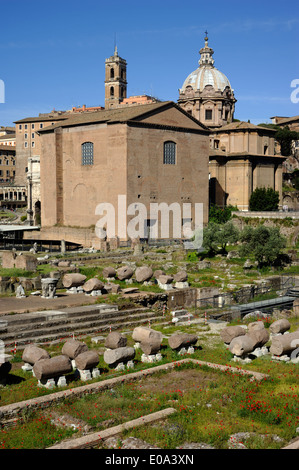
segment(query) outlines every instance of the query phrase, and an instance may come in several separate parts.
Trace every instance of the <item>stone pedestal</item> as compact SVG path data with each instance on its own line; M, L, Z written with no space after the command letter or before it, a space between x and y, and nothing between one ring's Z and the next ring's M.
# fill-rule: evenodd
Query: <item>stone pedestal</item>
M186 281L179 281L175 283L175 288L178 289L185 289L189 287L189 283Z
M59 377L55 379L56 378L42 379L38 380L38 385L39 387L43 387L48 389L52 389L56 387L62 387L67 386L67 382L65 376L59 376Z
M142 354L141 358L141 362L146 363L150 363L157 362L161 360L162 360L162 355L159 353L151 355Z
M21 370L32 372L33 370L33 365L32 365L28 363L24 363L24 364L21 368L23 369Z
M178 353L179 355L192 354L194 353L194 348L192 347L187 348L187 349L183 347L183 348L180 349Z

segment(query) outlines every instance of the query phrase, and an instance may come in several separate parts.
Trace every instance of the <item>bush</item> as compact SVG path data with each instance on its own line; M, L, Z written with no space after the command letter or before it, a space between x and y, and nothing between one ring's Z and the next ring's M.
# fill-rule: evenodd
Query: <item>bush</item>
M266 227L261 225L256 228L250 227L246 227L241 234L240 240L243 244L240 249L241 256L246 256L253 255L260 266L267 265L272 265L277 261L286 245L286 240L280 233L279 229L275 227Z
M249 210L254 211L274 211L278 210L279 200L279 192L274 190L273 188L268 188L262 187L264 188L256 188L253 192L250 198L249 205Z
M213 204L210 206L209 215L209 220L210 222L219 223L217 224L225 223L231 219L231 215L232 211L238 211L238 208L234 206L230 205L223 208Z

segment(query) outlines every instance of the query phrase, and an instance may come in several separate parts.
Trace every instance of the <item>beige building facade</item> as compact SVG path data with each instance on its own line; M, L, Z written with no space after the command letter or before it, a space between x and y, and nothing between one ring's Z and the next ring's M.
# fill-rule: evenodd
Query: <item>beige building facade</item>
M276 154L275 147L274 130L235 120L234 116L236 100L233 89L227 77L214 66L213 50L208 44L208 37L205 36L205 45L200 51L199 67L187 77L179 91L178 104L187 112L196 118L210 129L210 151L209 166L210 188L210 204L215 204L223 207L230 204L236 206L241 210L247 211L249 207L249 200L252 193L257 187L271 187L279 192L281 205L282 205L282 166L285 159Z
M214 131L210 134L210 159L209 163L210 179L210 202L222 207L229 205L237 206L239 210L248 211L251 193L258 187L270 187L279 192L281 209L282 205L282 169L285 158L275 154L274 150L275 146L275 130L258 126L244 122L235 122Z
M208 177L209 135L207 129L195 119L191 117L173 102L162 102L143 105L129 106L76 116L72 116L67 120L39 131L42 144L41 177L41 219L43 232L54 227L66 227L70 242L70 228L74 227L74 238L76 229L90 228L94 231L100 218L96 211L97 205L108 203L115 209L116 235L123 240L128 239L128 234L121 232L118 222L125 215L124 223L126 228L135 215L127 213L128 206L142 204L147 210L146 217L143 222L148 228L154 224L159 224L160 220L151 220L150 203L179 204L183 220L183 204L188 202L191 209L191 218L194 222L194 211L195 203L203 203L203 222L208 223ZM125 196L126 206L119 206L119 196ZM171 213L169 238L173 237ZM159 225L158 238L162 237Z
M37 131L46 126L53 125L66 118L65 112L54 111L50 113L41 114L36 117L29 117L15 122L16 126L16 169L15 184L21 186L25 186L27 194L27 211L30 224L35 225L40 224L40 170L41 148L41 142Z

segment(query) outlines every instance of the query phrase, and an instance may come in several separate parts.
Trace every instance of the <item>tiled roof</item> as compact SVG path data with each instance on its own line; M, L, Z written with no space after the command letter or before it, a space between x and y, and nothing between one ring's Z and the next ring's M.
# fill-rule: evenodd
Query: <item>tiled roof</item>
M143 116L159 109L167 106L173 102L167 102L153 103L141 105L119 107L106 110L101 110L87 113L69 114L68 118L65 122L46 127L40 130L41 133L53 130L58 127L68 127L72 126L105 122L113 123L120 122L125 122L140 118Z
M242 130L253 130L257 131L260 130L264 130L272 132L276 132L276 130L266 127L254 125L254 124L243 121L233 122L231 123L214 130L212 131L219 132L227 131Z
M32 117L28 117L14 122L17 124L27 123L36 122L45 122L49 121L51 122L55 121L59 121L67 119L69 116L69 114L65 114L67 113L60 115L51 115Z

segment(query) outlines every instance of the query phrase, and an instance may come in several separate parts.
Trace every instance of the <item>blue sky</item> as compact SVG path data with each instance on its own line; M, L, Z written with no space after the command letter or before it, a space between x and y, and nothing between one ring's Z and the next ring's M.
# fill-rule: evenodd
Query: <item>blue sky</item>
M215 66L229 78L237 99L235 118L255 123L270 122L270 116L293 116L299 114L299 104L291 103L291 82L299 77L298 45L299 41L299 0L291 0L287 2L263 0L246 2L236 1L205 1L187 2L175 0L122 0L107 1L99 0L52 0L48 2L32 0L0 0L1 22L0 65L0 78L5 83L5 103L0 103L0 125L11 125L16 120L57 109L69 109L73 106L104 106L104 77L105 59L113 54L115 37L120 57L127 59L128 96L142 94L154 95L160 99L177 101L179 89L188 75L198 67L199 50L204 44L204 33L207 28L209 35L209 44L214 50Z

